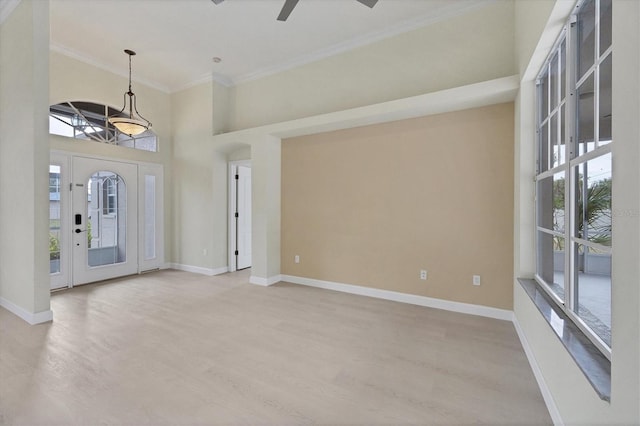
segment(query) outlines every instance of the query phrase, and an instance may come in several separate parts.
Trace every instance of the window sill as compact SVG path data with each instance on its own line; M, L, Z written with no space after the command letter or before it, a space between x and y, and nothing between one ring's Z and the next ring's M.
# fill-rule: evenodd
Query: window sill
M535 280L518 278L519 282L567 350L599 396L602 400L610 401L611 385L611 363L585 335L550 298Z

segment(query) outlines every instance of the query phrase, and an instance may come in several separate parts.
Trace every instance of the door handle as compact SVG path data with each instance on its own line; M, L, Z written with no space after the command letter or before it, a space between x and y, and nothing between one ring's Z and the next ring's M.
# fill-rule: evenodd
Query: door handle
M82 232L86 232L86 230L76 229L75 228L75 233L77 233L77 234Z

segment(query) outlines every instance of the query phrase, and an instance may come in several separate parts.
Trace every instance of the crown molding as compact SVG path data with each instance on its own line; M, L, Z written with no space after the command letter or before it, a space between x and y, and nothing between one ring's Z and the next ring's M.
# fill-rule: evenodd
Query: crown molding
M472 0L468 2L451 2L436 14L431 14L406 21L398 25L389 27L384 30L365 34L350 40L343 42L303 55L273 66L269 66L246 74L231 78L233 85L237 85L259 79L285 71L323 59L361 47L395 36L425 27L462 15L473 10L487 6L496 2L498 0Z
M223 75L216 73L205 73L196 79L176 87L168 87L159 83L143 79L135 78L131 78L135 82L153 88L168 94L174 93L202 84L214 81L226 87L234 86L232 80ZM123 77L128 78L128 74L120 69L116 69L94 58L76 51L58 43L51 42L50 46L50 50L79 61L106 71Z
M211 73L206 73L197 78L179 86L175 88L172 88L171 93L175 93L197 86L203 84L209 83L215 80L215 79Z
M304 65L361 47L395 36L425 27L455 17L496 2L498 0L471 0L467 2L452 2L445 7L436 14L431 14L406 21L401 24L387 28L381 31L369 33L347 41L335 44L272 66L268 66L239 76L227 76L214 73L213 77L209 74L185 84L173 91L179 91L213 80L226 87L230 87L256 80Z
M233 81L221 74L215 73L206 73L200 77L189 82L172 89L170 93L175 93L184 90L203 84L215 82L225 87L233 87Z
M81 53L61 44L53 42L50 42L50 50L63 55L114 74L128 79L130 75L119 68L117 69L100 61L94 57ZM169 87L152 81L136 78L132 78L132 81L155 89L169 94L171 91Z
M218 73L211 73L211 78L216 82L226 87L231 87L234 85L232 80L226 76Z
M14 9L17 7L21 0L0 0L0 25L4 23L6 19L10 16Z
M419 17L385 29L381 31L365 34L350 40L343 42L299 56L272 66L268 66L248 73L236 76L229 76L216 73L206 73L197 78L176 87L169 87L156 82L142 79L132 79L136 82L153 88L169 94L214 81L226 87L232 87L244 83L256 80L339 54L395 36L425 27L475 10L496 2L498 0L470 0L466 2L451 2L437 13ZM76 51L58 43L51 42L50 50L123 77L128 77L128 73L105 64L94 57ZM8 9L7 16L21 0L0 0L0 23L4 14Z

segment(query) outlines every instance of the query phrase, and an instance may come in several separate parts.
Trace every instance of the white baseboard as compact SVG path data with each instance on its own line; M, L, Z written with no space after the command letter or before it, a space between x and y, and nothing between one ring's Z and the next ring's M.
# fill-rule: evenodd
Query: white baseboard
M228 268L227 266L214 269L195 266L181 264L175 263L168 263L168 268L184 271L203 275L212 276L223 274L228 272Z
M217 268L211 270L213 276L218 275L220 275L229 272L229 268L226 266Z
M270 286L279 282L283 280L282 276L278 275L266 278L260 277L255 276L251 275L249 280L251 284L259 285L264 286Z
M541 370L529 345L524 332L521 327L517 319L514 314L513 323L526 355L533 372L542 395L554 425L559 426L563 426L564 424L552 395L545 381Z
M525 335L512 311L489 307L426 297L354 285L319 280L281 274L280 279L286 282L360 295L405 303L486 317L513 322L515 328L523 347L552 420L556 426L564 426L563 422L550 390L547 386L541 371L536 361L532 351L526 339Z
M0 298L0 306L1 306L16 315L32 325L48 322L53 320L53 312L49 310L36 313L32 313L13 303L4 298Z
M287 275L280 275L281 280L297 284L327 289L371 297L428 307L503 320L512 321L513 317L512 311L484 306L444 300L422 296L360 286Z

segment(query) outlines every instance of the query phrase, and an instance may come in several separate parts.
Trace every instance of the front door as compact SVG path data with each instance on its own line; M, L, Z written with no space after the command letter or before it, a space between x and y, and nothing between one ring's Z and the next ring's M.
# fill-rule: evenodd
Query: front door
M138 273L137 192L137 165L133 164L79 157L73 157L72 216L71 220L72 238L71 254L72 254L73 285L88 283Z

